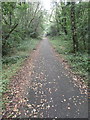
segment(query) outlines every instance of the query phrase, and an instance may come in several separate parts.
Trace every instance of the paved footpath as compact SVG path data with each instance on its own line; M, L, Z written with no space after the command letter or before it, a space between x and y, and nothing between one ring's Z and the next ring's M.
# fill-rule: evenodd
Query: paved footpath
M39 53L36 58L35 58L33 63L34 67L33 71L34 71L30 79L31 83L31 86L27 89L28 93L26 96L28 99L27 103L27 107L22 108L21 106L20 111L22 111L20 117L22 118L26 117L35 118L87 118L88 116L88 106L87 95L83 94L80 93L79 88L75 86L73 82L71 77L67 75L67 71L64 68L62 64L55 55L47 38L44 38L40 45L38 49Z

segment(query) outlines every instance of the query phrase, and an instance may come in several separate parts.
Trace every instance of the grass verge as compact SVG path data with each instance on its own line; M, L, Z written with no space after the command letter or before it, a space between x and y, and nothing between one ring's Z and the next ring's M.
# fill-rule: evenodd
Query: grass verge
M8 90L7 86L9 85L10 79L20 68L20 67L23 63L25 59L29 56L31 51L36 49L37 44L41 41L38 39L32 39L31 37L29 41L29 39L25 39L25 41L22 41L20 45L19 45L15 51L15 53L11 55L3 57L2 62L3 63L2 66L2 82L0 79L0 83L2 83L0 87L0 96L3 92L3 94L7 92ZM1 104L2 104L4 103L1 103L6 101L1 101L0 105Z
M85 53L80 52L79 51L76 55L69 51L72 51L71 42L70 40L65 40L63 37L57 36L53 37L50 37L50 41L55 49L55 51L62 55L63 58L68 61L69 64L71 68L74 73L81 76L87 85L88 81L88 54L84 52Z

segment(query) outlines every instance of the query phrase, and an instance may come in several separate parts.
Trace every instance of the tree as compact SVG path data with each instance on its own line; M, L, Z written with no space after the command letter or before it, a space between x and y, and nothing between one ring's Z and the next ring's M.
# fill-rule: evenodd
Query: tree
M88 50L88 8L89 10L88 2L86 2L78 1L77 3L73 2L59 2L54 5L57 5L52 8L53 9L55 8L54 12L51 14L54 14L50 16L53 18L49 18L52 19L51 24L50 32L49 32L52 36L59 35L57 36L62 36L65 40L69 41L70 45L71 46L67 49L71 49L68 51L75 53L80 52L84 52ZM52 17L53 15L54 17Z
M2 34L3 32L2 37L2 49L3 47L2 51L3 55L6 55L12 53L10 52L14 52L13 49L17 47L22 40L25 40L26 36L27 38L29 37L33 37L37 38L42 32L43 26L43 13L41 4L39 2L35 3L33 3L27 2L29 3L23 2L19 2L21 3L15 2L3 2L1 3L2 13Z
M76 28L75 15L75 2L71 2L71 25L72 33L73 45L73 49L74 53L78 52L78 44L77 33Z

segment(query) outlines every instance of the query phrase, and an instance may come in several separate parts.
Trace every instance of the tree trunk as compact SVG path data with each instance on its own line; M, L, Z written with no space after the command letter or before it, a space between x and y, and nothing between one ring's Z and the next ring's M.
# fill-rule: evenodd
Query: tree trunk
M3 39L7 40L10 36L10 35L15 29L18 25L17 23L10 31L6 37Z
M12 24L12 12L10 12L10 28Z
M75 54L78 50L78 42L77 37L76 28L75 15L75 2L71 2L71 28L72 32L73 46L73 51Z

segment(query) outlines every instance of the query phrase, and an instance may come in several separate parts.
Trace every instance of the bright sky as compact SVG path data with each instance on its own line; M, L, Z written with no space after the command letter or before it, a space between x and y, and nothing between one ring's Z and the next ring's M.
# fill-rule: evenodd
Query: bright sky
M41 1L43 5L46 10L50 10L50 4L51 0L39 0Z
M51 2L54 1L60 2L59 1L61 0L40 0L43 4L43 5L46 10L50 10L51 6Z

